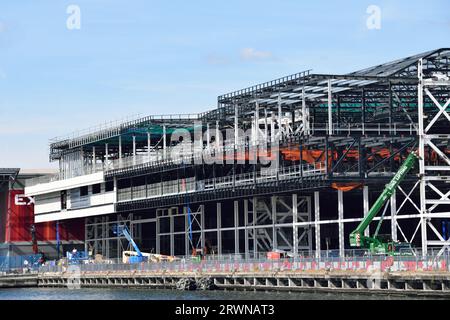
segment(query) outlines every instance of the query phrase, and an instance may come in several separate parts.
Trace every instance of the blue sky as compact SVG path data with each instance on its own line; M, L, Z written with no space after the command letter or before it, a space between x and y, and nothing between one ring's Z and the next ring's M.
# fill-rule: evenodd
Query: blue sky
M42 168L51 166L48 162L48 140L53 137L134 114L195 113L215 108L218 95L307 69L323 73L346 73L402 57L450 45L450 4L448 0L408 1L355 0L275 1L255 0L227 1L75 0L71 1L53 0L1 0L0 6L0 167ZM370 30L366 27L367 7L372 4L381 7L381 30ZM72 4L78 5L81 11L81 30L70 30L66 27L67 7Z

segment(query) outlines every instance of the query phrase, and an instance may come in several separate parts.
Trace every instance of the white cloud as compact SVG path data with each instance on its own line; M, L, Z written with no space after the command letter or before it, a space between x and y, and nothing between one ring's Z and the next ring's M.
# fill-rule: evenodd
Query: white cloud
M226 65L230 62L228 58L226 57L215 54L209 54L207 57L207 63L210 65Z
M241 58L244 60L258 60L269 59L273 57L273 55L271 52L267 51L260 51L253 48L244 48L241 52Z

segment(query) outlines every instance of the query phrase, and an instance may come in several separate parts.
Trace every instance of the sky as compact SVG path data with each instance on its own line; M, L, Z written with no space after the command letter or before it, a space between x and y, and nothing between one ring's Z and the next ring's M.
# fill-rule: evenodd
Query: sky
M292 0L230 0L224 1L202 0L182 1L122 0L0 0L0 167L37 168L55 167L48 160L48 144L50 139L107 122L139 114L146 115L198 113L216 108L218 95L309 69L317 73L347 73L407 56L443 47L450 47L450 2L446 0L401 0L395 1L369 0L314 1ZM368 28L368 21L380 21L379 28ZM374 4L379 10L379 16L373 11L367 9Z

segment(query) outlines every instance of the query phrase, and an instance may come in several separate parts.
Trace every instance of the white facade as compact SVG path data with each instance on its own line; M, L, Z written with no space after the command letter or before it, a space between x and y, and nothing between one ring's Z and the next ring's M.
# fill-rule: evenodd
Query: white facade
M26 195L35 199L35 222L37 223L87 217L114 213L114 204L116 200L116 193L111 184L108 189L104 180L103 172L99 172L93 174L57 181L39 184L25 188Z

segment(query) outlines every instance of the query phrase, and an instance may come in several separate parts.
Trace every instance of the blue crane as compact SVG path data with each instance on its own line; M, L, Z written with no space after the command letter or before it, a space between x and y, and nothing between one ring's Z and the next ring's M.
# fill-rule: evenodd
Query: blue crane
M117 225L117 232L119 236L124 236L129 242L133 247L137 254L137 257L130 257L130 263L137 263L145 261L147 259L143 255L139 248L131 236L126 225Z

